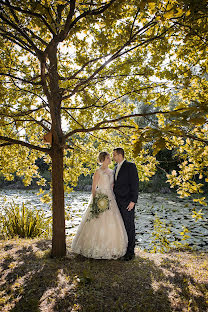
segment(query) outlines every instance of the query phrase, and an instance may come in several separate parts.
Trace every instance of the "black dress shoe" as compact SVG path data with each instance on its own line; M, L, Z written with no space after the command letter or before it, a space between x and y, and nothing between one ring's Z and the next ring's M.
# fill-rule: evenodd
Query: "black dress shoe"
M118 259L118 260L125 261L126 261L126 255L123 256Z
M135 254L128 254L126 257L126 261L129 261L134 259L135 258Z
M135 258L135 254L125 254L124 256L119 259L119 260L124 261L129 261Z

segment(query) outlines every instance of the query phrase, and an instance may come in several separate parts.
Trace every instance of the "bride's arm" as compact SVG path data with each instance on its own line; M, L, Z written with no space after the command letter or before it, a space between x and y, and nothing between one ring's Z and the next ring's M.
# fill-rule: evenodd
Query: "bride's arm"
M111 187L113 191L114 185L114 172L111 168L112 180Z
M98 170L97 170L94 175L93 177L92 190L92 196L95 197L96 189L98 182L99 178L99 174Z

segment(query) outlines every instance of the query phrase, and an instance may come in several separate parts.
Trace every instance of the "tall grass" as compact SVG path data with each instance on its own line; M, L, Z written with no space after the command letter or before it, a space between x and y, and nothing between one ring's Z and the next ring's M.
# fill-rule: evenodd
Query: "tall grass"
M41 210L31 209L27 208L23 202L21 206L12 202L9 207L4 207L3 212L0 217L0 233L1 237L6 238L12 238L18 236L22 238L47 237L51 236L52 226L52 217L46 217L45 212Z

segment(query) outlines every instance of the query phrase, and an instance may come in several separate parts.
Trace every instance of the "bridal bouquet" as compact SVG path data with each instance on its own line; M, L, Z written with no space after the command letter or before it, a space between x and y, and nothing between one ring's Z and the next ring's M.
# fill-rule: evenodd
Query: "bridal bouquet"
M91 220L91 219L96 217L96 219L99 215L101 213L108 209L109 209L109 199L107 195L102 193L97 193L93 199L92 203L90 205L90 218L87 220Z

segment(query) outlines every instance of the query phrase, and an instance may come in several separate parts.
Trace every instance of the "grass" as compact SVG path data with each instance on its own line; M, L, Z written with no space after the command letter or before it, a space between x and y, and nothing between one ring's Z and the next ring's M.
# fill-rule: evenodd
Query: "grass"
M51 241L43 239L18 239L0 240L0 310L4 312L8 311L17 312L54 312L77 311L120 312L124 311L143 312L195 311L204 312L208 311L208 253L188 251L184 252L171 252L164 254L153 254L137 250L135 260L128 262L88 259L70 254L70 239L67 243L69 248L67 257L62 259L50 259Z

